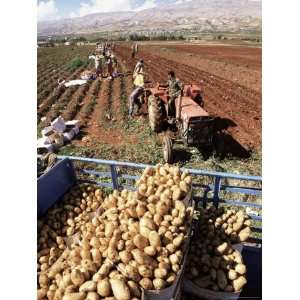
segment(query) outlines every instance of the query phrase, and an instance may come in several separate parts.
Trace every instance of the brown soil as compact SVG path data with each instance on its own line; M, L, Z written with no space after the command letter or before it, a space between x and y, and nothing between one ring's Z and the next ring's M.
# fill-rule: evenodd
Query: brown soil
M120 79L116 79L112 82L104 79L101 86L95 107L90 119L87 123L87 127L82 129L82 135L88 138L86 139L84 138L80 141L74 141L74 144L83 145L108 144L120 145L125 144L132 143L136 143L136 137L131 135L126 135L122 129L119 119L119 113L114 110L120 107L114 103L120 101L117 99L121 97L118 94L120 90L118 87ZM114 90L113 94L110 97L110 84L112 92ZM113 102L113 106L111 106Z

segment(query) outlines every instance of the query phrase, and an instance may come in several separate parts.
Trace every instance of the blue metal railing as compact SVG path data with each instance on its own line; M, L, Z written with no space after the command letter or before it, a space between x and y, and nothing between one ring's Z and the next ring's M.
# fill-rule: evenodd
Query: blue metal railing
M196 194L201 191L203 192L203 197L195 196L195 201L202 201L205 206L207 202L213 202L216 206L220 203L243 207L249 207L261 210L262 206L254 201L250 202L241 201L240 199L223 199L220 195L221 192L229 193L233 194L236 193L244 195L248 195L254 197L261 197L262 190L261 185L262 180L261 176L256 176L226 173L184 168L180 170L187 170L194 178L209 177L213 180L213 184L201 184L195 183L192 187ZM92 175L98 178L105 178L110 179L110 182L96 182L100 186L116 189L123 188L134 189L134 184L125 185L120 182L120 180L136 180L140 176L125 174L123 174L119 171L123 168L131 168L141 170L150 165L146 164L140 164L129 162L122 162L118 161L89 158L66 156L58 156L59 159L69 158L70 160L107 166L110 170L104 172L91 169L76 170L85 174ZM243 181L243 186L234 185L234 182L230 184L222 183L229 180ZM260 221L262 220L261 213L258 215L249 213L249 216L255 220ZM258 186L244 186L245 182L254 182ZM212 197L208 197L208 193L212 194Z

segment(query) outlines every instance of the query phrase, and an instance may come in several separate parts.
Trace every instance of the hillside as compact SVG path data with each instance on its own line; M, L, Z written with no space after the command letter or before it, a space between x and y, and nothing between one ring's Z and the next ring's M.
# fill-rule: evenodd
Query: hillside
M199 31L230 31L261 30L261 2L248 0L194 0L186 3L171 5L166 5L137 12L126 12L98 13L82 17L52 21L46 21L38 23L38 35L59 35L68 34L89 33L105 31L121 31L130 32L135 31L168 30L195 29Z

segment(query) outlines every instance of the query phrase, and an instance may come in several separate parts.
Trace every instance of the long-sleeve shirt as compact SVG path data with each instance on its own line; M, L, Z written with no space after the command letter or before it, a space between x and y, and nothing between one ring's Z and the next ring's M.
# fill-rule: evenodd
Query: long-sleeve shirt
M133 74L137 75L139 73L144 71L144 64L140 62L138 62L135 67Z
M180 96L182 89L183 89L183 85L179 79L176 78L168 80L167 84L169 89L169 93L170 97L176 97Z

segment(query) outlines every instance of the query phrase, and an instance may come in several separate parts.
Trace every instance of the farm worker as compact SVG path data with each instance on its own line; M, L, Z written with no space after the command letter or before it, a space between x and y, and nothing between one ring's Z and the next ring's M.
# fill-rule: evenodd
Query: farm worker
M102 54L100 56L101 74L102 78L104 75L104 70L105 72L104 68L106 64L106 59L105 54L103 51Z
M132 44L131 49L131 56L133 60L135 57L136 51L135 44Z
M169 71L168 74L168 80L167 84L169 93L168 108L168 116L173 117L175 116L176 110L175 105L175 101L178 97L182 95L183 86L181 82L178 78L176 78L174 71Z
M139 73L142 74L144 73L144 63L143 59L140 59L137 63L133 72L133 78L135 78Z
M107 56L107 60L106 62L107 66L108 76L112 76L113 70L113 62L111 56Z
M139 53L138 52L138 43L135 43L135 54Z
M134 86L136 87L140 86L144 86L144 78L143 73L138 73L135 78L134 81Z
M116 58L112 53L111 57L112 61L113 74L115 74L115 76L118 72L117 67L118 67L118 63Z
M99 75L101 72L100 63L100 59L101 61L100 55L97 54L95 57L95 67L97 76L99 76Z
M144 91L144 87L145 86L142 85L138 86L134 89L129 98L129 117L132 117L135 105L138 107L138 111L139 110L141 106L141 102L139 100L140 97L143 96Z

